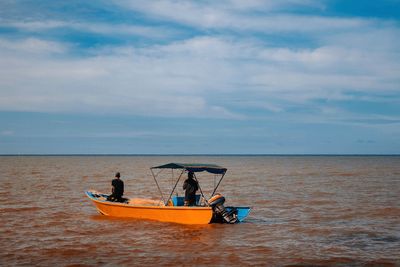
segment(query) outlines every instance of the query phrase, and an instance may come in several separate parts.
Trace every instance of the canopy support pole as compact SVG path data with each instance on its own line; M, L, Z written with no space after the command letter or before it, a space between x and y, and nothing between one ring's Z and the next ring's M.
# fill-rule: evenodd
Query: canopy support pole
M150 168L151 172L156 184L162 199L165 204L165 200L161 189L160 188L156 178L156 176L153 171L152 168ZM158 175L161 171L157 174Z
M211 199L212 195L213 197L215 193L220 184L224 177L226 173L227 172L224 172L216 187L214 189L210 197Z
M194 178L197 182L201 195L204 199L207 206L209 206L207 199L205 197L201 188L198 180L195 174L194 175L193 174Z
M175 185L172 190L169 196L169 197L165 203L165 205L166 207L168 203L172 196L173 192L174 192L176 187L182 176L185 170L184 168L179 176L178 180L176 181Z

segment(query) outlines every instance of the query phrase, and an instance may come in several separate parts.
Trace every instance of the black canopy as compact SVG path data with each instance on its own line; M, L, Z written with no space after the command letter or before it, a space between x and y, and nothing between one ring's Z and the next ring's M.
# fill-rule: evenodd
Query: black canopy
M217 174L224 174L227 170L227 169L214 164L209 164L189 163L168 163L168 164L152 167L152 169L184 169L191 172L201 172L206 171L210 173Z

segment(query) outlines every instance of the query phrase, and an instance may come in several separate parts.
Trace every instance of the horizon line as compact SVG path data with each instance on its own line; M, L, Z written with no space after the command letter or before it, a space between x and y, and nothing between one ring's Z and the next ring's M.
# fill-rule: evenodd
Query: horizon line
M122 153L96 153L92 154L78 153L41 153L12 153L8 154L0 154L1 157L14 156L400 156L400 153L393 154L371 154L367 153L363 154L357 153L342 153L344 154L336 153L275 153L264 154L262 153L221 153L217 154L211 153L190 153L186 154L180 153L134 153L130 154Z

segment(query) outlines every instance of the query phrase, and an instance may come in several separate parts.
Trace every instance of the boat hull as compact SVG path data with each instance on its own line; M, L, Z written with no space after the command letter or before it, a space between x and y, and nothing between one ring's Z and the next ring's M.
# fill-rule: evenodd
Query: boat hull
M100 213L107 216L131 218L154 220L164 222L168 222L184 224L209 224L213 215L213 210L209 207L186 207L164 206L144 206L113 202L97 199L91 191L87 191L86 194L92 201Z

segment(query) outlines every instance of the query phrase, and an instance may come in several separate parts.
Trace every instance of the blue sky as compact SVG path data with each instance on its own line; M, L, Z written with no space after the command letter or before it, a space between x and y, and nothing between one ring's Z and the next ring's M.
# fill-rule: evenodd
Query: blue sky
M371 1L315 0L245 1L234 0L212 1L118 1L0 1L0 154L200 154L400 154L400 0Z

